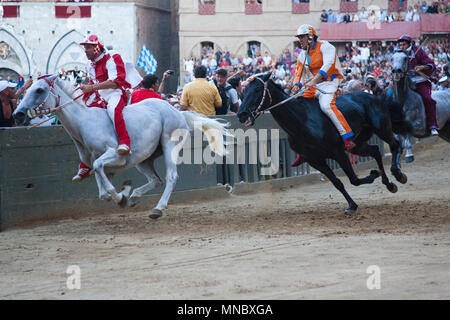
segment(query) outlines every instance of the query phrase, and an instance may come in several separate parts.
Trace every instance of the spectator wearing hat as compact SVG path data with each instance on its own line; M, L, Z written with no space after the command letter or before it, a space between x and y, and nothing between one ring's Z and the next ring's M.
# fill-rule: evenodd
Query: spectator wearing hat
M449 90L448 85L448 78L446 75L439 80L439 84L437 88L436 87L436 91L447 91Z
M222 102L222 107L217 109L216 112L217 115L223 115L231 113L235 113L238 112L239 106L239 98L236 89L227 82L228 74L227 70L222 68L217 70L215 77L216 78L212 81L217 88L219 92Z
M17 101L20 96L24 94L26 90L30 87L32 83L32 79L28 79L25 83L19 90L15 91L16 83L10 82L6 80L0 81L0 127L11 127L15 124L12 115L17 106Z

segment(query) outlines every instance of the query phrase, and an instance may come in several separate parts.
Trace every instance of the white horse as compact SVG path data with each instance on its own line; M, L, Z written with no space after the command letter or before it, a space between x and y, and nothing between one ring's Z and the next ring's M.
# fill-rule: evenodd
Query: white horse
M417 76L411 80L408 76L408 57L406 53L402 51L396 51L392 56L392 71L394 79L394 99L401 104L402 104L406 120L410 124L412 131L412 135L418 138L426 137L430 135L430 131L426 126L426 116L423 101L420 95L413 90L415 79L419 80L424 80ZM440 128L439 133L440 137L450 143L450 91L432 91L432 97L436 102L436 119ZM407 151L406 156L406 162L412 162L414 158L411 149L411 144L409 140L409 134L405 137L400 136L402 148L406 147Z
M12 115L18 124L26 124L37 114L53 112L58 118L74 142L79 154L81 161L93 168L99 191L99 198L103 200L113 200L122 207L135 205L139 197L161 185L161 181L154 169L154 160L163 153L166 169L166 185L163 193L156 207L151 210L149 216L155 219L162 215L162 210L166 208L171 194L175 186L178 177L176 164L179 151L193 129L198 126L205 134L213 151L222 156L225 152L223 136L231 135L227 129L228 123L218 121L196 113L187 111L181 112L165 101L158 99L147 99L135 104L127 106L122 112L131 141L131 156L121 156L116 151L118 143L113 124L107 114L106 109L86 107L83 103L73 100L73 88L70 83L59 79L56 74L41 79L36 82L28 89L24 98ZM126 183L121 192L117 192L110 180L114 173L133 167L147 177L148 182L133 191L130 197L131 187L130 183Z

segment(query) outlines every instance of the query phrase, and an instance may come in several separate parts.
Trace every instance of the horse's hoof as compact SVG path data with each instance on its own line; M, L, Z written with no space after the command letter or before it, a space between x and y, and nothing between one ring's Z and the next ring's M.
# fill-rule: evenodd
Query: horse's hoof
M120 202L118 203L119 207L124 208L127 206L127 197L124 195L122 195L122 198Z
M135 197L130 197L128 200L128 206L131 207L135 207L139 202L137 198Z
M111 195L107 194L108 195L104 195L100 196L100 200L105 201L111 201L112 199Z
M405 184L408 180L407 176L404 174L402 174L400 179L398 180L401 184Z
M162 216L162 211L158 209L152 209L149 214L149 217L153 219L156 219Z
M230 184L225 184L226 191L230 193L232 192L233 188Z
M387 188L391 193L396 193L398 191L398 187L393 183L392 183L388 185Z
M405 158L405 163L410 163L414 161L414 156L409 156Z
M349 215L353 215L354 213L355 211L356 213L357 207L355 208L347 208L345 211L345 213Z
M132 180L127 180L123 182L122 187L122 188L126 186L132 186Z
M370 173L370 175L374 177L375 179L379 177L380 176L380 172L377 170L371 170Z

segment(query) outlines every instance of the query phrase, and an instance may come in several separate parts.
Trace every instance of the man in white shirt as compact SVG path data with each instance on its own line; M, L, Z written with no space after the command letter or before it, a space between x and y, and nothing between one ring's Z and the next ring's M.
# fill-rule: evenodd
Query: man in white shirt
M359 15L360 21L361 22L367 22L368 20L369 15L364 6L362 9L362 10Z
M366 65L367 67L369 59L370 55L370 50L367 46L365 42L364 44L363 42L362 47L357 48L359 49L362 63Z
M378 13L379 21L380 22L386 22L387 18L386 12L382 9L384 8L380 8L379 15Z
M189 59L185 59L184 62L184 67L185 71L188 71L191 76L193 74L194 62L191 56Z
M409 6L408 9L407 13L406 13L404 21L409 21L407 22L413 21L413 10L411 6Z
M252 57L251 59L248 55L248 53L243 60L243 62L245 66L249 66L252 62Z
M264 64L267 68L268 67L271 65L272 61L272 60L268 52L266 50L265 55L263 58Z
M341 12L341 10L339 10L337 16L337 21L335 22L340 23L344 22L344 13Z

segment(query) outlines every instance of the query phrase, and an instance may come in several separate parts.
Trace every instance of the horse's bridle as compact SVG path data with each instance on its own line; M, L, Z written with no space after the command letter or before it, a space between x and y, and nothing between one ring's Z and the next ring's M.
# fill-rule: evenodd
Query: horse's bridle
M27 111L27 115L31 118L33 118L37 116L53 113L61 109L67 105L81 97L83 94L80 95L68 102L62 105L60 105L61 97L60 95L54 93L54 83L52 82L47 78L50 75L46 75L38 78L38 80L42 79L46 81L49 86L49 91L46 98L39 104L37 108L32 108ZM50 97L50 95L54 96L56 101L56 104L54 108L44 108L48 98Z
M299 92L280 102L276 104L271 106L272 102L273 102L272 97L269 90L268 89L268 81L272 78L272 74L268 79L267 81L264 81L257 76L253 76L253 79L251 80L256 79L262 82L264 86L264 91L262 99L258 107L253 111L251 111L251 114L254 120L264 111L270 110L275 108L293 99L294 99L303 94L307 87L303 87ZM268 93L270 100L269 107L265 108L267 109L261 110L261 109L264 105L265 98L266 94L266 92ZM322 92L322 93L326 93L328 92L324 92L316 87L316 89Z
M256 120L256 118L265 110L261 110L262 106L263 107L266 96L266 92L267 93L270 99L269 107L272 103L272 98L269 90L268 89L268 81L264 81L260 78L258 76L254 76L253 80L256 79L263 83L264 88L263 95L262 99L259 105L255 110L251 111L251 114L254 120Z

